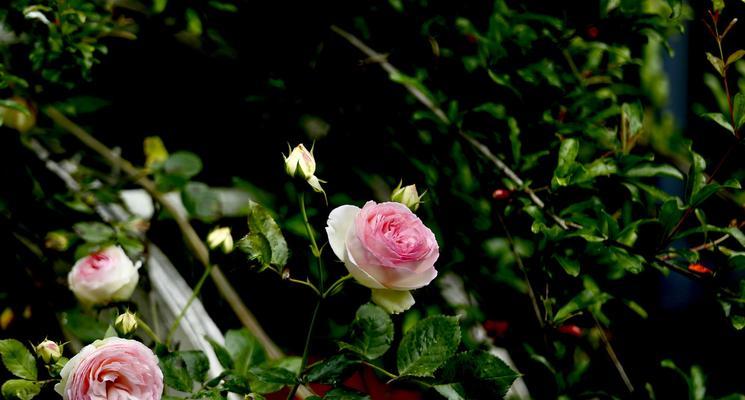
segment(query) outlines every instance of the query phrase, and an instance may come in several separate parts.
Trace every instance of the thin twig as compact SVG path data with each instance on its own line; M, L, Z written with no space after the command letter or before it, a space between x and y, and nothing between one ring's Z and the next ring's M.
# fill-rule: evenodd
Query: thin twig
M117 155L113 151L55 108L50 106L44 109L44 113L58 125L74 136L85 145L100 155L112 166L116 165L122 171L150 194L171 216L176 222L184 237L185 242L194 255L205 268L210 267L209 251L189 221L181 215L176 206L158 191L155 183L144 176L127 160ZM250 310L246 307L241 298L216 264L211 270L210 275L221 295L225 299L244 326L253 334L266 350L268 356L273 359L283 358L284 354L268 335ZM311 396L313 392L302 386L297 394L303 399Z
M497 214L498 219L504 231L517 264L522 273L527 286L529 298L530 298L535 315L540 327L543 328L545 325L544 320L541 314L540 308L537 297L534 291L526 269L516 247L514 240L505 223L501 215Z
M606 351L609 357L613 363L620 376L627 388L630 393L634 393L634 387L631 382L613 348L602 327L594 314L590 313L599 332L601 338L604 343Z

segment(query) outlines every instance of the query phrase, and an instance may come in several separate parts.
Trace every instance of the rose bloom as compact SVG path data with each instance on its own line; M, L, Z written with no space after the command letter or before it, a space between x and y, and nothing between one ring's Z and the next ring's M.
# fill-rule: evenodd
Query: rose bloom
M408 291L428 285L438 275L434 265L439 256L439 248L434 235L409 208L402 204L393 202L376 203L371 201L366 203L362 209L349 205L340 206L330 213L326 229L331 247L339 259L343 261L350 274L361 284L373 290L373 300L391 312L399 312L409 308L414 302ZM387 304L387 300L397 304Z
M139 278L137 269L129 258L119 246L111 246L91 254L77 261L68 275L69 287L82 304L106 304L111 302L128 300L137 285Z
M61 381L55 385L55 390L66 400L160 400L163 389L163 376L158 364L158 359L148 347L138 341L112 337L99 340L85 347L64 366L61 372Z

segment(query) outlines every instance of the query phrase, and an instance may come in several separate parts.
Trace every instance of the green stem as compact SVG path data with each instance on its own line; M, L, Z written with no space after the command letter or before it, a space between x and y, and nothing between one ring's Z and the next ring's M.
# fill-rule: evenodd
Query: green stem
M299 377L302 372L307 364L309 353L311 340L322 301L322 298L319 298L314 309L308 330L306 337L300 368L299 368L297 377L298 381L293 387L288 395L287 400L292 400L295 396L300 385Z
M168 332L165 343L169 346L173 335L177 329L186 312L199 294L203 285L207 279L210 275L212 269L212 265L208 265L203 274L195 286L190 297L172 324Z
M399 376L392 373L383 368L371 363L367 362L368 361L363 361L362 364L370 367L380 372L393 380L397 379L400 377Z
M160 339L150 326L143 320L141 319L139 315L135 314L135 317L139 328L141 328L151 339L157 343L161 343Z
M322 297L325 298L329 296L335 289L346 281L353 278L354 277L350 274L340 278L335 282L324 292L323 291Z
M309 238L311 242L311 248L313 255L317 258L318 262L319 283L319 287L321 291L323 291L324 285L324 273L321 256L321 252L318 246L314 236L313 230L309 222L307 215L304 198L304 194L300 193L298 197L299 204L305 227Z
M288 281L298 284L303 285L309 288L316 294L319 296L322 296L321 292L311 283L307 281L300 280L292 278L289 278Z

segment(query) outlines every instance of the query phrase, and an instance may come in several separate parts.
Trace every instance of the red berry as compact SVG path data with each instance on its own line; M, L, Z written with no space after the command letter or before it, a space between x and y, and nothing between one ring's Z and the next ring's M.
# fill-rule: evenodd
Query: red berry
M563 325L558 328L558 331L561 333L577 337L581 336L583 332L582 328L576 325L572 324L566 324L568 325Z
M695 263L688 266L688 270L694 272L701 274L710 275L714 272L701 264Z
M496 189L492 194L493 199L498 200L504 200L510 197L512 192L512 191L504 189Z
M586 32L587 36L591 39L596 39L599 35L600 31L597 27L593 26L589 26L586 30Z
M509 322L502 320L488 320L483 323L483 326L487 333L491 337L503 337L506 333L509 327Z

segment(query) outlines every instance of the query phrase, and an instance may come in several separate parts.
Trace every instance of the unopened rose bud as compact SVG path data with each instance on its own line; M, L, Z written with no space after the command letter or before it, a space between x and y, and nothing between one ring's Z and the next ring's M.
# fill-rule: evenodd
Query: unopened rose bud
M50 364L54 363L62 357L63 346L54 342L50 340L44 340L39 344L35 347L35 351L38 357L43 360L44 364Z
M405 205L411 210L415 212L418 209L421 202L421 197L418 193L416 186L412 184L404 187L403 188L401 182L393 191L391 195L391 201L400 203Z
M512 191L504 189L496 189L492 194L492 198L496 200L503 200L507 199L511 196L512 192Z
M134 314L127 310L125 313L119 315L116 319L114 324L114 328L119 335L123 337L129 336L137 330L138 326L137 318Z
M4 105L0 106L0 119L4 125L17 130L22 133L25 133L35 126L36 122L36 111L29 102L22 98L18 97L13 97L8 100L6 100L8 105Z
M58 251L64 251L68 249L70 244L69 235L62 231L53 231L46 234L45 245L46 248Z
M230 227L218 227L213 230L207 237L208 246L212 249L214 249L221 245L224 253L231 253L234 247L234 242L232 237Z
M296 177L307 180L314 176L316 167L316 163L312 153L312 151L308 151L303 144L299 144L293 149L291 149L288 156L283 155L285 163L285 169L288 175L292 177Z

